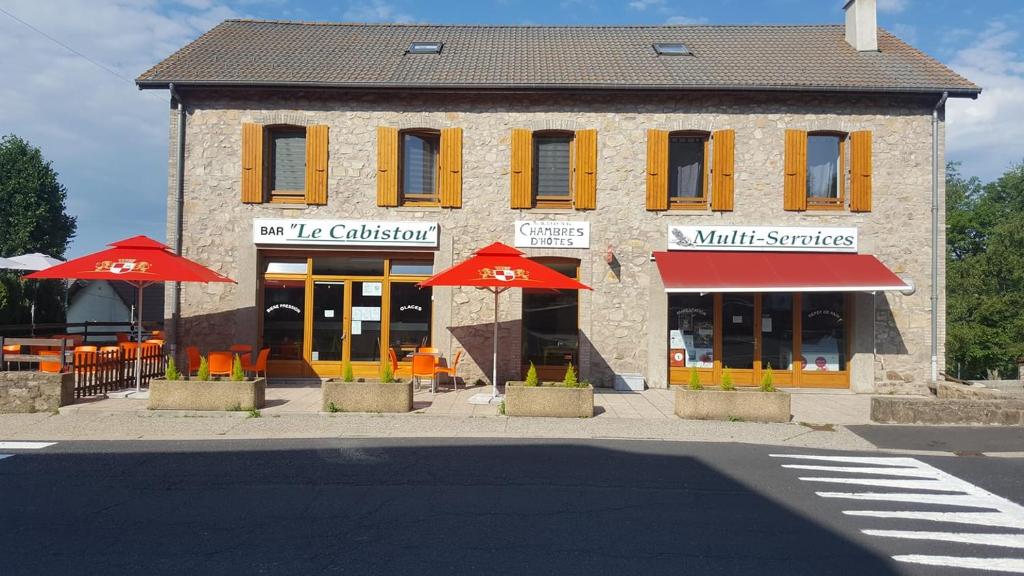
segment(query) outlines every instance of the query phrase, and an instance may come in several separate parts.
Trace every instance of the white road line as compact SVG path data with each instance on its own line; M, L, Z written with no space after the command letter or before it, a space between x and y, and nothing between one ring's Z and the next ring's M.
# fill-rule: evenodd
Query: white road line
M782 464L783 468L832 473L828 476L799 476L800 481L901 489L906 492L815 492L819 497L860 501L895 502L910 504L979 508L987 511L855 510L843 510L844 515L885 520L901 520L943 522L1024 530L1024 507L913 458L899 457L865 457L771 454L772 457L835 463L840 465ZM982 546L1024 549L1024 533L1006 533L994 534L970 532L862 529L863 534L884 538L945 542ZM983 558L910 554L893 556L896 561L911 563L969 569L1024 573L1024 558ZM877 476L890 476L895 478L881 478Z
M0 460L14 456L11 454L0 454Z
M896 555L893 559L902 562L939 566L974 569L979 570L1019 573L1024 573L1024 559L1010 558L983 558L923 555Z
M865 534L874 536L894 538L942 541L971 544L975 544L1024 549L1024 534L961 533L917 531L885 530L861 530Z
M57 442L30 442L8 441L0 441L0 449L10 450L17 449L33 450L40 449L55 445Z
M951 523L961 523L982 526L1014 528L1024 529L1024 520L1018 520L998 512L936 512L902 511L847 510L843 514L854 516L896 519L921 520Z

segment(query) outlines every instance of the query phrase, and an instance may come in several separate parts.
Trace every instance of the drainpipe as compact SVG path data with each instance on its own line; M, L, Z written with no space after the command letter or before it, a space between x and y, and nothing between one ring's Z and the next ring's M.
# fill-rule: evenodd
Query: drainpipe
M941 97L934 107L932 113L932 240L931 293L931 381L932 385L937 385L938 377L938 301L939 297L938 286L939 248L939 124L938 116L939 110L944 108L949 93L944 91Z
M183 216L184 200L184 166L186 123L186 111L184 102L173 83L170 83L169 89L172 99L177 105L178 112L176 146L176 192L174 252L178 255L182 255ZM168 328L170 354L171 358L177 358L178 332L180 317L180 306L181 286L180 282L174 282L172 286L171 313L171 322Z

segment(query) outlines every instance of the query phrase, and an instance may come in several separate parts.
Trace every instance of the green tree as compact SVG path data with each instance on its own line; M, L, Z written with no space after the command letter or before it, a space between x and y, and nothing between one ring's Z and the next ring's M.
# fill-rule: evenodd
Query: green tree
M12 256L25 253L39 252L62 259L76 231L75 219L66 213L66 188L60 184L57 173L43 156L40 150L17 136L10 135L0 138L0 238L0 256ZM0 276L0 323L27 323L29 319L29 300L36 298L36 322L63 321L63 307L64 291L63 283L56 281L30 282L22 289L18 274L4 271Z
M1016 374L1016 359L1024 356L1024 163L1013 167L997 180L984 185L976 178L963 178L956 163L947 166L947 372L956 375L958 368L964 378L984 378L989 370L998 370L1006 378Z

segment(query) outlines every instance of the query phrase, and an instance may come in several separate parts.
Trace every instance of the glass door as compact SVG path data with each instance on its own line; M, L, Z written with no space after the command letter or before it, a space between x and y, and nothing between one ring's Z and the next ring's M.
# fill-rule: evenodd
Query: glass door
M340 365L344 358L345 340L347 336L344 326L345 294L345 281L318 281L313 283L313 303L312 342L311 361L315 363L337 363L336 370L330 370L340 372Z
M381 356L383 281L352 281L351 308L348 333L350 353L351 362L370 362L379 363Z
M579 346L578 309L579 299L577 290L541 290L523 289L522 294L522 371L524 378L531 362L536 367L539 379L560 381L564 378L568 364L572 363L579 374L578 350ZM578 278L578 260L536 258L539 262L571 278Z
M753 294L730 294L722 295L722 341L721 364L723 372L728 369L733 379L734 384L751 384L756 353L755 324L755 299Z

